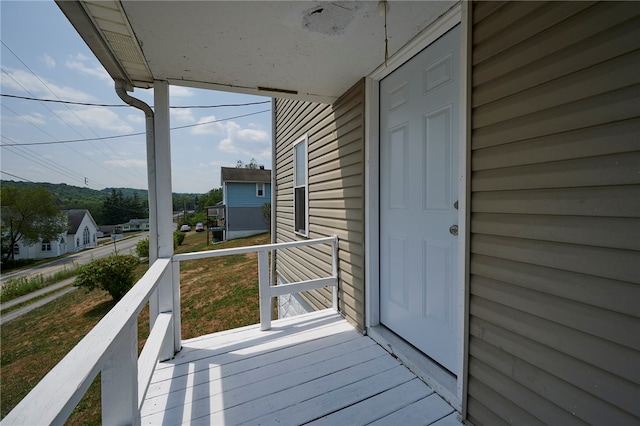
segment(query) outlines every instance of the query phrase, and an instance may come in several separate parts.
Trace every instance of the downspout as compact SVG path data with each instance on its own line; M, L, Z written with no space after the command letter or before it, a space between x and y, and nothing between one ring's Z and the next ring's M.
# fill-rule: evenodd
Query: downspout
M148 186L149 220L150 224L149 229L149 265L151 266L158 257L158 231L156 189L155 187L156 177L155 163L147 161L148 177ZM129 95L126 91L127 83L123 80L115 80L115 89L118 96L127 104L144 112L146 120L146 140L147 158L155 158L155 147L154 112L150 106L142 101Z

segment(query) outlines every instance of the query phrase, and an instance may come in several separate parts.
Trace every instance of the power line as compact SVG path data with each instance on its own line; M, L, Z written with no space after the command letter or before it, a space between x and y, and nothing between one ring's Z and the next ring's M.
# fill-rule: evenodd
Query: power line
M42 128L27 120L23 117L18 114L10 108L3 104L2 106L11 112L19 118L30 124L35 127L39 130L55 139L57 139L51 135ZM105 167L78 151L75 151L65 144L64 146L69 149L74 153L79 155L83 157L89 161L94 163L108 172L110 172ZM6 146L11 147L28 146L34 144L23 144L13 143L8 145L3 143L1 146L4 147ZM78 175L81 176L84 181L84 176ZM60 167L64 167L65 166L57 165ZM9 139L4 136L4 138ZM51 159L47 161L52 161ZM71 173L76 173L75 171Z
M20 177L2 170L0 170L0 173L4 173L5 174L13 177L19 179L35 184L36 183L25 178Z
M84 142L91 141L112 139L136 136L145 135L145 132L137 132L128 134L108 136L104 137L70 140L58 141L60 140L36 143L25 143L13 144L13 146L24 146L45 145L60 144ZM173 127L169 130L177 130L186 128L199 126L246 117L272 111L269 109L260 111L237 116L221 119L188 125ZM0 144L0 147L5 146L4 144Z
M0 94L0 96L5 97L33 101L59 103L72 105L87 106L104 107L121 108L121 107L128 108L132 106L126 104L109 104L93 103L48 99L7 94ZM228 104L206 105L176 106L170 106L171 109L204 109L230 107L240 107L258 105L270 103L272 101L260 101L256 102Z
M85 136L81 133L73 126L62 117L52 110L46 105L40 102L47 110L59 119L78 135L84 138ZM43 81L3 42L2 44L41 82L46 88L56 96L54 92L48 87L44 81ZM98 138L98 134L94 131L73 111L67 105L66 108ZM14 81L18 85L23 88L26 92L31 94L31 92L27 89L9 73L3 69L1 71ZM4 104L2 105L15 115L24 120L24 117L22 117ZM41 128L30 122L31 124L51 137L57 139L52 135ZM107 154L91 142L90 143L97 151L105 155ZM122 159L112 147L105 142L105 145L115 152ZM135 176L130 170L125 169L136 178L140 176Z
M59 96L50 88L48 84L44 81L3 41L0 41L5 48L51 93L59 100L60 100ZM80 136L80 137L86 137L73 126L63 117L51 109L42 101L38 101L45 108L64 123L72 130ZM70 108L68 104L64 107L81 123L98 138L99 136L82 118L77 115L75 111ZM1 70L6 74L28 93L33 96L37 101L37 98L11 75L4 70ZM127 172L136 179L145 178L140 175L136 176L131 170L123 166L118 166L128 171ZM117 157L124 162L124 160L117 151L106 142L105 145L114 152ZM106 152L91 142L90 143L95 150L107 156Z
M16 147L12 144L5 144L10 152L36 164L72 180L84 183L85 177L74 171L67 168L53 160L38 156L38 154L28 148ZM7 140L13 142L11 139L3 135L2 138ZM99 189L99 186L95 187Z

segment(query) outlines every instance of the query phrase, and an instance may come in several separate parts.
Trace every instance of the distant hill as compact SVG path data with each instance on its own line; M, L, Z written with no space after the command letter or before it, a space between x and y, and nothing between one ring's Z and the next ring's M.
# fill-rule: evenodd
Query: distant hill
M93 189L64 184L56 184L44 182L36 183L5 180L0 180L0 186L24 188L33 187L43 187L49 190L60 202L61 208L66 209L88 209L98 224L102 223L102 207L105 199L109 197L112 189L120 190L127 197L132 197L134 193L137 193L139 198L146 201L148 197L148 191L145 189L121 188L107 188L100 190ZM173 193L174 204L181 210L186 200L193 200L202 194L190 193Z
M114 188L109 187L104 189L100 191L108 196L111 192L113 188L117 191L122 191L123 195L126 197L132 197L134 193L137 193L138 197L142 199L147 199L148 197L148 190L144 189L121 188Z
M32 187L43 187L51 191L61 203L62 207L67 209L86 208L87 204L91 205L96 203L102 205L102 203L109 193L88 188L79 187L65 184L56 184L44 182L40 183L36 183L16 181L11 181L1 180L0 185L4 187L31 188Z

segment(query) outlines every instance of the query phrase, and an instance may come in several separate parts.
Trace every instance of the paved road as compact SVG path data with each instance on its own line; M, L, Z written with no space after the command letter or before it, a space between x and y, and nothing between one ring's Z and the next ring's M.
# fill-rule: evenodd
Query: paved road
M72 255L30 268L4 273L0 276L0 284L5 282L10 279L34 276L40 274L44 276L48 276L71 266L76 265L83 265L89 263L91 260L108 256L114 252L114 243L109 244L77 253ZM135 254L135 247L138 241L148 237L148 231L131 238L116 241L115 246L119 254Z

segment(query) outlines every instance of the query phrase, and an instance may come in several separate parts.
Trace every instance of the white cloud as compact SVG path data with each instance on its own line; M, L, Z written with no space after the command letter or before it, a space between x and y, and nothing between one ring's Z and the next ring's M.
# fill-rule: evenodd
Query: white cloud
M212 115L200 118L197 123L199 125L193 128L191 132L195 135L219 135L225 133L225 127L223 122L214 122L218 119ZM204 123L210 123L208 124L202 124Z
M5 68L6 75L0 81L3 88L8 88L23 93L30 93L38 97L51 98L56 96L64 100L86 102L94 100L93 96L87 93L68 87L60 86L42 77L38 77L32 73L27 71Z
M45 116L39 113L36 113L32 114L20 115L21 118L29 122L30 123L38 125L42 125L46 124L46 121Z
M145 160L137 159L111 159L104 162L106 165L122 167L130 167L146 169L147 164Z
M241 154L249 159L254 158L259 162L270 158L271 152L270 136L267 131L256 129L243 128L231 121L226 124L227 137L220 142L219 147L221 151L236 154Z
M179 97L183 98L186 97L190 97L194 95L194 91L191 89L184 87L180 86L170 85L169 88L170 97Z
M47 54L43 54L41 58L40 59L44 64L46 67L50 69L55 68L56 64L55 60L50 56Z
M193 115L192 110L187 108L188 109L171 109L170 112L172 118L179 122L184 123L194 123L195 119Z
M101 129L125 133L133 131L133 128L115 113L107 108L95 107L81 109L74 109L72 113L70 110L59 110L55 114L67 123L75 125L82 125L83 122L90 127L97 127Z
M107 82L111 83L112 79L100 64L94 60L80 53L71 56L65 63L66 67L87 76L96 77Z
M140 112L139 114L130 114L126 117L128 121L138 124L139 123L144 123L146 119L144 113Z
M216 122L216 116L208 116L200 119L197 123L210 123L194 127L191 134L200 135L205 135L224 136L218 146L221 151L233 154L240 154L248 159L265 160L269 159L271 155L271 139L268 132L258 128L244 128L233 121L222 121Z

